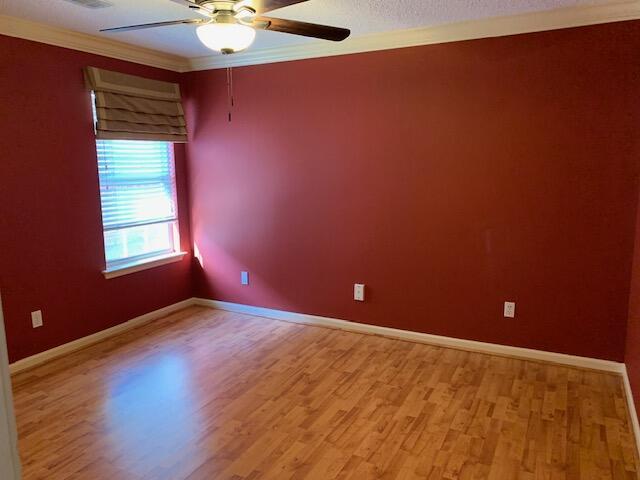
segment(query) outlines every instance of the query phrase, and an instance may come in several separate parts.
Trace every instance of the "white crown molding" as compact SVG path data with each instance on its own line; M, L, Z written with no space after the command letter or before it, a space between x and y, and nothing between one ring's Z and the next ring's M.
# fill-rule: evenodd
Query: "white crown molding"
M358 53L501 36L591 25L628 20L640 19L640 0L627 0L595 5L586 5L517 15L476 20L430 27L394 31L348 38L345 42L319 42L302 45L265 49L250 49L246 52L225 56L219 54L189 59L117 41L13 17L0 15L0 34L16 37L175 71L182 72L261 64Z
M214 55L189 59L191 71L270 63L358 53L484 38L527 33L629 20L640 19L640 1L633 0L595 5L587 5L509 16L475 20L438 26L394 31L350 38L340 43L324 42L302 45L268 49L250 49L245 52L226 56Z
M174 71L181 72L188 70L189 66L189 61L185 58L129 44L91 35L4 15L0 15L0 34L90 53Z

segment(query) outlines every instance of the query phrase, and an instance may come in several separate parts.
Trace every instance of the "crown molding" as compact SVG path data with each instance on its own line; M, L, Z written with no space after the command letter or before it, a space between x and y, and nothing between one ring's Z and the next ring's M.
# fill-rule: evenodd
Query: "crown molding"
M191 72L192 71L261 64L358 53L467 40L511 35L621 21L640 19L640 1L633 0L594 5L588 5L508 16L476 20L431 27L402 30L349 38L341 43L326 42L267 49L251 49L245 52L226 56L216 55L193 58L189 60Z
M113 40L8 16L0 15L0 34L124 60L178 72L182 72L271 63L321 57L351 54L467 40L519 34L629 20L640 19L640 0L626 0L594 5L586 5L517 15L476 20L430 27L394 31L348 38L345 42L319 42L287 47L264 49L250 49L246 52L225 56L219 54L189 59Z
M74 31L4 15L0 15L0 34L90 53L174 71L183 72L189 69L189 61L185 58L146 48Z

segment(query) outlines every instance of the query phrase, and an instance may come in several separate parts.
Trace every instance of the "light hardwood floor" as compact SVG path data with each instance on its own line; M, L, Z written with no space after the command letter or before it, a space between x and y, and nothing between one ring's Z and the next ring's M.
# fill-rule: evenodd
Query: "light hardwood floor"
M635 479L638 465L621 380L616 375L439 347L193 307L14 377L14 387L24 479L194 480L199 479L456 479Z

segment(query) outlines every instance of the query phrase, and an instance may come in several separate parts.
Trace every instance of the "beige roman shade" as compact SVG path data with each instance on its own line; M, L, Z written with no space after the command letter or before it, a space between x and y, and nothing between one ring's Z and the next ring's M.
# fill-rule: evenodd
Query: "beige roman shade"
M187 142L186 125L181 100L179 85L174 83L166 82L100 69L93 67L86 67L84 71L87 87L95 93L96 122L96 135L98 139L147 140L180 142Z

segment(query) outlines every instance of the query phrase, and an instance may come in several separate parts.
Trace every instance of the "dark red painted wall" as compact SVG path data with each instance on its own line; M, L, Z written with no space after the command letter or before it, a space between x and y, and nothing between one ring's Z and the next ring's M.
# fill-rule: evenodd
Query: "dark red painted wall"
M121 61L8 37L0 36L0 290L2 294L10 357L13 361L98 331L191 296L190 259L111 280L103 279L104 259L96 158L89 93L84 89L82 67L89 65L170 81L178 81L178 74ZM184 152L183 146L177 146L176 155L182 246L190 251L190 240ZM44 324L43 328L31 329L30 311L43 310Z
M7 37L0 38L0 277L12 361L97 331L195 294L212 298L466 338L618 360L623 360L636 211L640 112L639 23L627 23L234 69L236 105L232 124L227 122L225 71L210 71L184 75ZM85 64L173 81L181 80L186 88L192 138L188 148L194 240L205 263L190 275L189 260L115 279L104 280L100 208L90 107L80 71ZM184 147L177 147L177 157L183 248L190 248ZM634 369L635 308L632 294L627 358L634 384L640 383ZM517 319L505 320L500 312L503 300L517 301ZM353 282L367 283L366 303L351 300ZM43 309L45 327L31 329L29 311ZM250 270L251 286L239 286L239 270Z
M629 22L591 27L234 69L235 106L232 123L227 122L226 76L223 70L190 73L186 76L191 142L188 146L192 232L205 266L193 273L198 296L438 334L614 360L623 360L637 193L640 111L640 23ZM353 283L367 283L367 302L352 301ZM516 319L504 319L501 310L505 299L517 302ZM240 286L240 270L249 270L251 286Z

